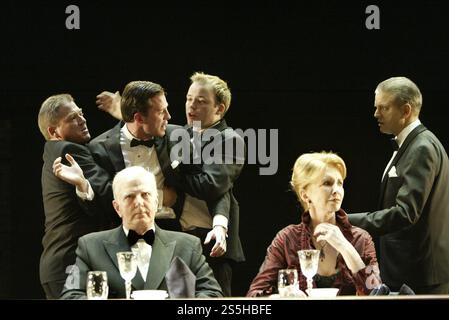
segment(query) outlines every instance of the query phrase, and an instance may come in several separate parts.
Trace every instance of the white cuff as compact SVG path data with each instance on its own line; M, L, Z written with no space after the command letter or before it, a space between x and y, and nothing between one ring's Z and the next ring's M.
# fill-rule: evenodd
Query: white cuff
M213 218L213 227L217 226L221 226L228 230L228 217L227 219L224 215L216 214Z
M77 188L76 187L76 192L77 196L83 200L84 201L92 201L94 197L94 193L89 182L90 181L87 181L88 187L88 192L82 192Z

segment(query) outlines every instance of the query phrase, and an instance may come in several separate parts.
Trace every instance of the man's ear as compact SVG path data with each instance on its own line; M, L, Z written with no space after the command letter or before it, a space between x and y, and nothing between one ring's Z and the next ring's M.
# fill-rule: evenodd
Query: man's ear
M47 132L52 140L61 140L61 138L57 131L57 127L53 126L49 126L51 127L47 127Z
M403 117L406 119L408 119L412 114L412 108L410 104L408 103L407 103L402 106Z
M121 219L122 217L122 216L120 212L120 209L118 201L115 200L115 198L112 202L112 204L115 210L119 216Z
M140 112L136 112L133 117L135 122L141 124L144 120L143 121L143 116Z
M226 109L225 105L222 103L221 103L217 105L218 107L216 113L217 114L219 114L221 118L223 117Z

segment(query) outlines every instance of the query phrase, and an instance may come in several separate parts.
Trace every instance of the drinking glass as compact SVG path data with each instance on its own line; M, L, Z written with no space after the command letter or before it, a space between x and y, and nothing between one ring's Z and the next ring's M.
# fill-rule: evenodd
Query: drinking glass
M299 290L298 277L298 273L296 269L281 269L278 273L278 288L279 296L282 298L290 297L294 297L298 296Z
M299 250L298 253L300 264L301 269L302 273L306 276L307 280L307 293L310 297L312 291L313 283L313 276L317 273L318 269L319 260L320 254L320 250Z
M86 287L86 291L87 299L92 300L104 300L108 298L108 284L107 273L104 271L89 271L87 274Z
M121 277L125 280L126 295L126 299L130 299L131 291L131 280L135 277L137 269L137 254L130 251L124 252L118 252L117 255L118 264L120 272Z

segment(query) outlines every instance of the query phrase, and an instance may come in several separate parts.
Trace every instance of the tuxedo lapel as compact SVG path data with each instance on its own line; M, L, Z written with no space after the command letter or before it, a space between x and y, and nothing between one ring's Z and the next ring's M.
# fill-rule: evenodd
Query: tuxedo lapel
M223 131L228 128L226 121L223 119L220 121L215 125L205 130L205 132L208 130L216 130L213 135L208 136L208 140L207 138L204 142L202 138L201 141L201 145L202 149L207 145L216 139L221 137Z
M166 238L163 230L157 227L156 226L155 239L153 245L149 268L145 285L145 289L158 289L161 283L164 278L166 273L170 266L174 251L176 242Z
M381 186L379 202L378 204L379 208L383 208L382 204L385 196L385 191L387 184L388 178L388 174L390 170L392 167L397 165L399 161L402 156L406 151L411 143L416 137L417 135L428 129L422 125L422 124L418 126L408 135L395 156L392 161L390 165L387 169L384 178L382 179Z
M118 172L124 169L125 165L122 150L120 144L120 132L123 122L121 122L115 126L111 132L111 135L104 141L105 149L108 153L112 164L116 172Z
M165 140L168 139L167 135L163 137L155 137L155 148L157 153L158 161L164 175L165 177L170 172L169 167L171 164L170 157L168 152L167 143L169 143Z
M119 252L126 251L132 251L129 245L122 226L121 224L112 235L110 239L104 241L104 245L107 252L118 272L120 273L118 264L117 255L115 255ZM138 269L135 276L132 280L132 287L136 290L142 289L144 286L144 282L142 277Z
M422 124L418 126L406 137L406 138L402 145L399 149L395 157L392 162L392 166L397 164L399 160L407 149L410 144L415 138L417 135L428 129L426 129Z

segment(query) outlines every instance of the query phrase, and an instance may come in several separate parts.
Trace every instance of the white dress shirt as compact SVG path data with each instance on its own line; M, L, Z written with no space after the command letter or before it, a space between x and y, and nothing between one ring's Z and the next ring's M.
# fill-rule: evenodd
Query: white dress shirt
M180 223L184 231L192 230L198 227L209 229L211 229L216 226L223 226L227 231L228 227L228 218L223 215L212 213L209 212L206 202L197 198L193 197L186 193L186 195L182 212L180 219ZM198 149L198 145L202 145L198 141L194 140L195 136L198 140L199 138L195 133L191 139L192 148L193 148L194 157L197 157L201 156L201 149ZM195 132L197 128L194 127L193 129ZM218 122L212 126L212 127L218 124ZM213 216L213 218L211 217L211 213Z
M146 243L144 239L139 239L136 244L134 244L131 248L132 252L136 253L137 255L137 259L138 269L144 281L146 281L149 268L150 261L152 253L152 246ZM124 231L126 236L128 236L129 230L124 226L123 225L123 229ZM153 228L150 228L155 232L154 226Z
M407 137L415 128L421 124L420 120L418 119L417 119L411 123L400 132L395 138L399 148L400 148ZM395 150L390 160L385 168L384 172L382 176L382 181L381 179L382 182L384 178L387 171L396 155L398 151L399 150Z
M159 202L158 209L162 208L163 198L163 190L165 178L162 172L161 167L158 160L157 153L154 145L150 148L142 145L131 147L130 146L132 139L136 139L129 131L126 124L122 128L120 132L120 144L124 160L125 167L136 166L140 166L144 168L148 171L153 173L155 177L158 191L158 198Z

